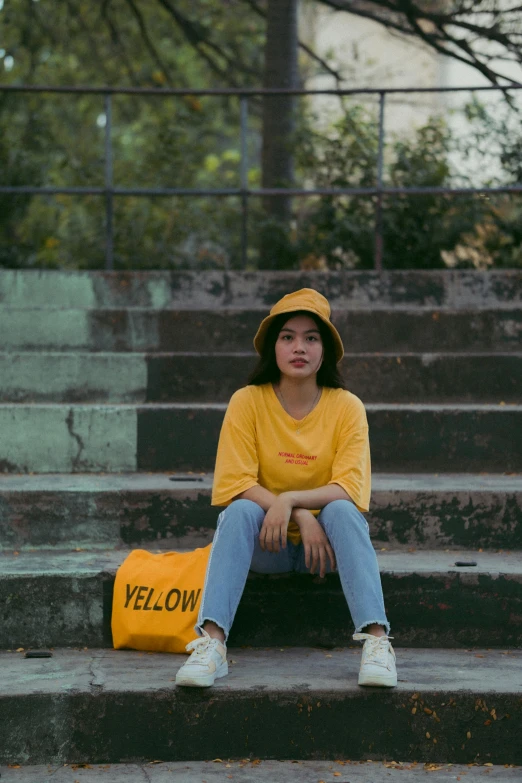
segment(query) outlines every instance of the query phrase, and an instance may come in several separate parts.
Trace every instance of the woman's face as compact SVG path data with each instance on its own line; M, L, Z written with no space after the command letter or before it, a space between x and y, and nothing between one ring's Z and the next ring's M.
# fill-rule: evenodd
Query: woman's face
M293 379L304 379L316 374L321 365L323 357L323 345L317 324L312 318L304 315L299 315L291 318L282 327L275 344L275 355L278 368L282 374Z

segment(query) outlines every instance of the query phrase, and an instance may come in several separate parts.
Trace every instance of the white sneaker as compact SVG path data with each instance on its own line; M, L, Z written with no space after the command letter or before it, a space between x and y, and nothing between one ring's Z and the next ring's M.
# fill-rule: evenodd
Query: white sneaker
M228 673L228 664L226 658L226 645L217 639L211 637L203 630L203 636L189 643L186 647L186 651L193 651L188 659L177 672L175 680L177 685L199 687L207 687L213 685L216 678L225 677Z
M395 653L389 640L391 637L383 636L379 637L365 633L357 633L353 635L354 640L364 641L358 684L368 686L393 687L397 685L397 676L395 662Z

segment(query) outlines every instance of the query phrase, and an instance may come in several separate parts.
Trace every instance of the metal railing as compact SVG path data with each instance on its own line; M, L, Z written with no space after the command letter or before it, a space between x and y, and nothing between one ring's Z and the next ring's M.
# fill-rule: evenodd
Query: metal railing
M0 194L81 195L104 195L106 220L105 269L114 269L114 196L164 197L183 196L239 197L241 205L241 266L246 267L248 244L247 230L250 198L268 196L282 197L331 196L373 196L375 200L374 266L378 272L383 269L383 234L382 229L383 197L389 195L406 195L522 193L522 183L495 187L392 187L384 185L385 109L387 96L405 94L476 92L508 92L522 89L522 83L499 86L372 89L368 88L348 89L219 88L214 89L141 88L0 85L0 92L25 93L54 93L103 95L105 116L105 162L103 187L62 187L0 186ZM379 100L378 126L377 174L375 187L333 188L250 188L248 182L247 136L248 132L248 102L251 98L270 95L291 96L330 95L334 96L377 95ZM125 188L115 186L113 174L112 111L112 99L113 95L129 95L162 97L175 96L238 96L240 104L240 187L215 189L181 188Z

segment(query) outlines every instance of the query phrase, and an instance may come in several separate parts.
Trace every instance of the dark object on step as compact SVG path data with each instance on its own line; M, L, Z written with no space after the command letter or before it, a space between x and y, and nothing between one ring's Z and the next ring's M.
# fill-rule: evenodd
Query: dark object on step
M52 652L48 650L30 650L25 653L25 658L52 658Z
M455 561L454 565L458 567L470 567L477 566L477 562L472 560L466 561L462 560L459 560Z
M191 476L193 475L187 476L179 475L177 476L173 476L169 477L169 480L172 481L176 482L177 481L181 482L188 481L201 482L204 480L202 476Z

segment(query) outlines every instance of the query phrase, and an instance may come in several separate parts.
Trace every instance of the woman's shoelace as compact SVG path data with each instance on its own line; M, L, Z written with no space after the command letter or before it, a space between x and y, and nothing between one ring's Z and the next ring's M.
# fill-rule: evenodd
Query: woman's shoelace
M370 646L367 653L367 657L377 664L385 666L387 665L388 646L388 637L375 637L372 639L367 639L365 644Z
M193 654L199 658L204 658L210 655L213 649L214 649L218 641L207 637L201 637L189 643L186 647L187 651L193 651ZM216 644L213 644L214 641Z

